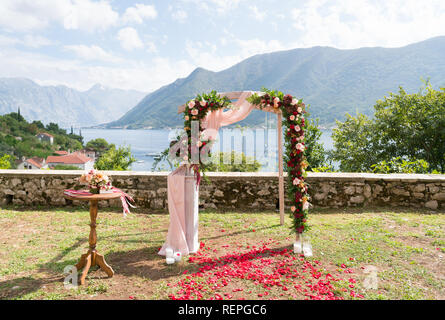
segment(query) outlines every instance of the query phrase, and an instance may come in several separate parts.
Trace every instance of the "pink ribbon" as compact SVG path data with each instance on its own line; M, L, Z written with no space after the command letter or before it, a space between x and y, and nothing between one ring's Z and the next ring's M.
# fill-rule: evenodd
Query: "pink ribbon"
M115 187L112 187L113 194L114 193L120 193L120 199L122 204L123 210L123 214L125 217L128 212L128 214L130 213L129 206L133 207L131 208L137 208L130 203L130 202L134 202L134 200L131 196L119 189ZM87 191L81 190L72 190L68 189L64 191L64 194L68 196L89 196L93 195L93 194Z

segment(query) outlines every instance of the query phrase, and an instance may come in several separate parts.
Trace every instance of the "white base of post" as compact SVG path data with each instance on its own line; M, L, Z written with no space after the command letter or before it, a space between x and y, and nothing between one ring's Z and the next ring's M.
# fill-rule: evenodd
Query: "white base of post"
M301 234L297 234L296 236L296 240L293 246L294 248L294 253L297 254L302 254L306 257L311 257L313 256L312 247L309 241L303 239L303 235Z
M193 170L187 169L187 174L185 178L185 194L190 196L186 196L185 201L185 219L186 239L190 254L198 252L199 248L198 231L198 224L199 218L198 214L199 210L199 187L196 186L196 179L194 175Z

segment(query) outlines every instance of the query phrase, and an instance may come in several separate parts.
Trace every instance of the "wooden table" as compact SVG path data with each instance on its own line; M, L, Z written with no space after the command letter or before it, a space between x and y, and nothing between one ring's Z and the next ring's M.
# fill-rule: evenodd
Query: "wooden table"
M96 221L98 213L98 201L103 200L109 200L118 198L122 195L119 193L107 193L103 194L80 195L72 196L64 195L66 199L73 200L81 200L90 202L90 224L89 245L89 249L87 253L82 255L79 261L76 265L77 270L84 268L80 279L80 284L83 285L85 284L85 279L89 270L93 266L98 266L111 278L114 274L113 269L109 266L105 260L104 256L98 253L96 249L97 236L96 231Z

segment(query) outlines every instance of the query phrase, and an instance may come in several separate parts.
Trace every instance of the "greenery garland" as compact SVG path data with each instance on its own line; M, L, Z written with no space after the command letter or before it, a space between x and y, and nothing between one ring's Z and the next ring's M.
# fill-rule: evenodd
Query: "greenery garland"
M264 94L260 95L255 93L247 99L251 103L258 106L260 109L272 107L281 110L283 117L283 124L286 129L285 138L285 146L286 152L284 158L286 165L288 176L288 197L292 200L291 213L291 217L293 221L292 228L292 232L301 233L308 230L307 217L309 205L308 186L305 180L307 175L305 170L308 164L305 158L304 132L305 122L305 105L302 101L295 98L288 94L286 95L279 91L273 91L263 88ZM199 141L193 141L191 131L192 121L199 121L199 132L204 131L200 124L209 111L215 111L221 109L231 108L232 104L229 98L219 96L215 90L207 94L202 94L186 103L185 109L183 114L184 120L184 129L187 134L188 155L184 156L184 161L188 161L190 157L192 145L198 147L201 155L202 149L213 142L209 140L203 140L200 135ZM200 160L200 164L194 166L195 172L199 176L201 172L205 172L207 165Z
M231 108L232 104L229 98L219 96L217 92L213 90L209 93L204 93L199 95L194 99L187 102L183 113L184 123L184 129L187 135L187 141L180 141L188 146L188 154L181 160L189 161L192 149L192 146L199 148L199 154L201 155L204 148L211 149L212 140L206 139L201 134L203 130L202 123L209 111L215 111L221 109ZM199 183L200 174L206 172L208 165L201 161L201 156L199 159L199 165L194 165L193 167L198 177L198 181ZM199 121L199 131L200 135L198 141L194 141L192 137L192 121Z
M307 222L307 218L309 206L308 184L305 181L307 176L306 169L308 166L305 155L306 146L304 142L305 114L306 114L305 105L300 98L299 100L288 94L284 95L281 91L273 91L262 87L263 94L259 95L255 93L247 99L251 103L258 106L262 109L271 107L281 110L283 118L283 125L285 129L285 151L284 158L287 170L288 183L287 190L288 196L292 203L291 210L292 225L291 230L296 233L300 234L309 229Z

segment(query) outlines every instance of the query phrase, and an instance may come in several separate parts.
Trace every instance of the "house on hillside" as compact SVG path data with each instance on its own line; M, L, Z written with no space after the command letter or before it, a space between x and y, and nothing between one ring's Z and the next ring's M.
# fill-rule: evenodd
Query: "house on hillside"
M57 165L65 165L74 166L84 170L90 170L94 168L94 159L87 157L82 154L76 153L72 153L72 154L60 156L47 156L46 162L49 168L53 168Z
M80 154L87 157L92 159L95 160L97 159L96 151L92 149L91 149L88 148L73 152L72 154Z
M45 169L48 167L45 161L45 159L37 157L33 157L28 159L24 159L17 165L17 169L30 169L34 170L39 169Z
M53 144L54 142L54 136L53 136L50 134L44 132L36 135L36 136L40 141L45 142L49 142L47 143Z
M58 150L60 151L55 151L54 154L58 156L64 156L69 154L69 153L68 151Z

